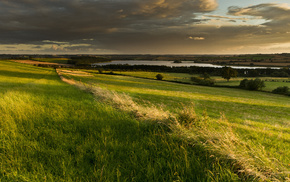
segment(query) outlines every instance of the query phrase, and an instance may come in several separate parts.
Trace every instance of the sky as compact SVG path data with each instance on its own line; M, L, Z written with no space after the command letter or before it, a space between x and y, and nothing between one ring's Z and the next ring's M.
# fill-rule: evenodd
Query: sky
M7 54L244 54L267 53L290 53L290 0L12 0L0 0L0 54Z

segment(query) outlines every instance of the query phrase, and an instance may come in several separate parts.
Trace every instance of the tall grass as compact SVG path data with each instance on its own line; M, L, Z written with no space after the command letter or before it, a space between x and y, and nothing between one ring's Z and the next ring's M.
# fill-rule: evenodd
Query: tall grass
M223 159L236 166L234 170L242 175L260 179L261 180L287 180L289 177L289 145L287 141L289 140L289 98L270 94L231 89L208 88L193 86L187 86L175 84L117 76L100 75L99 74L94 77L86 78L82 77L81 80L89 85L93 84L106 90L114 90L119 92L117 93L126 92L137 103L143 105L145 99L147 104L150 101L153 105L162 103L163 109L168 108L170 112L179 122L181 127L174 127L179 134L177 138L183 138L188 139L194 143L198 141L205 141L198 144L218 155L218 159ZM227 116L220 120L217 116L221 117L221 114L213 114L213 112L222 112ZM207 115L200 112L200 106L207 109ZM69 77L79 81L80 77L69 75L68 74ZM188 107L192 100L194 103L195 107ZM203 122L208 121L208 125L200 127ZM202 101L203 105L198 104ZM180 102L184 104L175 104ZM208 117L211 119L203 119ZM176 124L177 122L171 122Z
M205 111L202 116L196 114L194 107L192 105L188 106L182 105L183 109L175 114L173 113L165 112L161 109L153 105L145 107L140 105L132 100L129 96L123 93L122 94L102 89L98 87L74 81L74 85L75 85L82 89L92 93L99 99L112 105L123 111L134 113L134 116L140 119L146 120L157 121L170 128L172 135L195 146L199 146L202 150L212 155L209 156L218 159L232 166L235 173L240 175L240 177L246 180L287 180L287 168L285 168L281 162L269 155L262 145L257 145L249 141L243 141L234 130L225 116L222 114L220 119L210 119Z
M186 141L168 131L169 129L155 122L139 122L131 114L115 108L106 102L102 102L94 96L61 81L53 69L39 68L12 62L0 61L0 112L0 181L179 181L240 181L239 177L233 172L231 166L211 156L210 152L204 151L202 147L189 145Z

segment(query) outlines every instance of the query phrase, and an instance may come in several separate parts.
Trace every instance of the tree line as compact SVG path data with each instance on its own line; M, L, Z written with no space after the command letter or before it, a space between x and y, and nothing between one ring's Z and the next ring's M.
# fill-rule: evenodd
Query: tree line
M146 65L123 65L119 64L121 65L110 65L96 66L92 69L116 70L117 71L143 71L164 72L171 72L180 73L199 74L209 73L212 76L222 76L225 67L221 68L207 67L199 67L195 66L187 67L170 67L166 66ZM262 69L234 69L236 72L237 76L244 77L261 77L265 76L276 77L289 77L290 73L290 69L288 68L278 69L264 68Z

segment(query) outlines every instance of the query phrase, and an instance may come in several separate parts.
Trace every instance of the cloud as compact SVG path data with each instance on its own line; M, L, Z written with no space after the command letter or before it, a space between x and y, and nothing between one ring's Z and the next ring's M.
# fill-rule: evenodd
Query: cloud
M81 43L88 40L97 50L110 49L118 51L119 48L111 44L120 44L116 42L135 37L136 33L140 37L154 37L160 34L170 34L183 29L193 24L199 23L204 20L196 19L196 13L210 12L216 9L218 5L216 0L114 0L107 1L95 0L44 0L40 1L26 0L17 0L13 1L5 0L0 0L0 39L2 44L33 44L37 45L52 44L58 45L50 48L54 50L60 50L59 46L65 43ZM126 43L132 40L125 40Z
M143 0L139 5L139 6L136 11L133 12L133 14L139 14L148 16L149 15L154 15L154 17L159 17L163 18L170 17L176 17L181 16L188 13L202 12L206 12L215 10L216 9L218 5L216 1L217 0L177 0L179 1L173 0Z
M220 19L235 20L240 20L245 21L250 19L248 18L243 18L245 17L241 18L238 18L226 16L214 15L204 15L205 17L212 18Z
M258 4L260 5L251 6L243 8L233 6L229 8L228 14L236 16L244 16L244 15L248 16L252 16L257 18L266 20L266 22L262 24L268 28L268 31L272 29L272 32L283 31L285 32L290 26L290 21L289 17L290 13L290 7L284 4L283 6L280 4Z
M45 0L41 1L23 0L12 1L4 0L0 0L0 24L1 28L0 33L4 33L9 36L2 36L1 38L12 41L24 39L24 41L54 40L64 41L78 38L83 39L87 39L98 36L99 34L112 33L120 30L134 30L142 26L152 27L156 26L161 27L169 25L175 26L194 21L190 20L195 17L194 13L201 12L206 12L214 10L217 6L216 0L181 0L177 1L173 0L128 0L124 1L114 0L109 1L75 0L68 1L66 0Z
M192 40L205 40L205 38L203 37L195 37L189 36L188 38Z
M7 50L6 46L14 46L8 50L38 51L71 53L88 52L93 53L97 51L111 53L224 53L231 50L252 51L261 50L252 47L268 46L267 52L270 44L288 43L290 39L289 28L289 7L276 4L262 4L246 7L229 7L228 16L218 15L213 15L218 6L217 0L92 0L16 0L12 1L6 0L0 0L0 50Z

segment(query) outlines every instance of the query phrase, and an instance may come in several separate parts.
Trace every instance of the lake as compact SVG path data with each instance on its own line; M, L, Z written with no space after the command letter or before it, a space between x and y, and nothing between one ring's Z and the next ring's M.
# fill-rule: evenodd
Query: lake
M181 63L175 63L172 61L158 61L140 60L115 60L115 61L100 63L94 63L93 62L92 67L96 66L113 65L119 65L117 64L124 65L148 65L159 66L178 67L188 67L192 66L201 67L208 67L221 68L225 66L223 66L205 63L196 63L192 61L184 61ZM280 69L276 67L259 67L241 66L228 66L237 69L264 69L268 68L275 69Z

